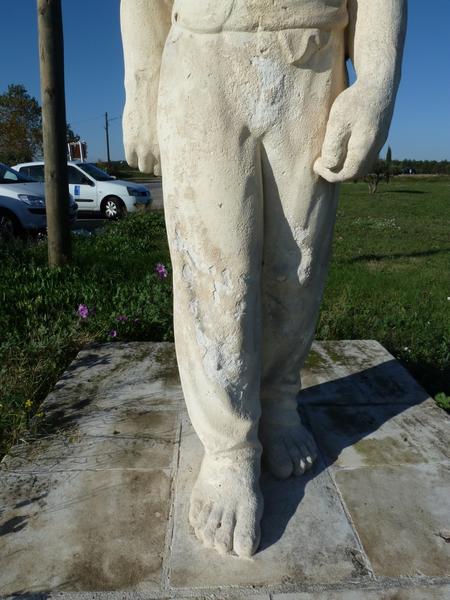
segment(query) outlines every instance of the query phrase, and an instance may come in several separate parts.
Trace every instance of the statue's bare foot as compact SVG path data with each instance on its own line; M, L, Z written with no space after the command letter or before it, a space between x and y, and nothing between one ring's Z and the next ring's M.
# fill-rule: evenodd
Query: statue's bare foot
M269 471L276 477L284 480L292 475L301 475L311 468L317 456L317 450L316 445L311 435L304 427L296 410L283 412L281 409L275 418L267 418L263 413L260 424L260 440L263 446L263 460Z
M207 547L214 548L221 554L233 552L242 557L249 557L255 553L260 541L260 522L263 511L263 498L259 487L260 467L260 457L243 459L239 456L213 457L205 455L199 474L191 495L189 519L197 537Z

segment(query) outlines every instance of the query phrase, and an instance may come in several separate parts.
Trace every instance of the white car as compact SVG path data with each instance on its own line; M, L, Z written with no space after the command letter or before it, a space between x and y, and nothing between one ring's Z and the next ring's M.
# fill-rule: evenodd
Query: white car
M43 183L33 181L0 162L0 237L16 236L28 232L38 232L46 229L47 224L46 219L45 192ZM76 220L77 212L77 205L70 196L69 201L69 215L72 223Z
M79 211L90 211L101 212L104 217L110 219L116 219L124 215L128 212L134 212L151 204L152 200L150 192L145 186L130 182L116 179L100 169L92 163L76 161L69 161L68 167L69 191L77 202ZM34 180L44 181L44 162L33 162L18 164L13 168Z

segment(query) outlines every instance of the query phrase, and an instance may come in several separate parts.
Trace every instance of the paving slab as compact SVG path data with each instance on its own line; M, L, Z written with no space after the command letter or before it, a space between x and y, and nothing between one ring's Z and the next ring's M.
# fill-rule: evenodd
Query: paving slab
M19 594L0 596L4 600L272 600L269 593L260 592L255 594L248 590L235 588L231 590L207 591L200 593L197 591L189 596L181 595L163 591L145 589L141 590L134 589L130 590L118 590L82 592L49 591L43 593Z
M423 576L440 577L450 576L450 544L446 538L450 529L450 465L442 464L387 466L335 471L335 480L376 576L402 577Z
M189 498L203 455L203 448L186 418L182 426L180 453L180 463L176 485L174 517L174 532L170 562L170 585L175 588L196 588L232 585L253 586L274 586L285 583L334 583L349 580L356 577L363 579L370 575L367 565L354 532L349 524L334 486L323 465L319 463L314 471L304 478L293 478L284 482L276 481L266 474L263 478L262 485L265 502L260 551L250 560L241 560L231 556L223 557L203 547L196 538L188 523Z
M272 595L272 600L450 600L450 585L431 585L429 586L421 586L413 588L409 587L396 587L392 589L370 590L366 589L362 590L335 591L312 593L298 593L276 594Z
M393 357L381 344L374 340L347 340L339 341L315 340L313 344L304 369L304 377L313 385L330 380L330 375L335 374L341 378L369 368L373 368L382 364L392 361ZM303 381L303 386L306 387L307 382Z
M61 431L81 422L95 418L98 413L104 414L111 413L116 420L124 415L127 420L127 412L141 412L153 409L160 410L184 410L183 396L179 379L173 344L136 342L137 343L112 343L101 345L93 345L81 352L62 376L54 390L46 399L44 407L48 432Z
M0 465L0 471L41 472L92 469L162 469L170 467L174 458L174 445L178 431L178 416L176 412L145 410L141 407L140 411L121 413L117 419L110 414L105 415L100 413L92 415L90 419L81 419L71 427L69 431L64 430L56 434L42 436L31 443L23 443L13 448Z
M308 421L317 442L325 457L327 463L335 468L352 468L368 466L430 463L450 461L450 416L437 407L434 401L428 400L419 405L412 406L399 404L379 405L346 405L304 406Z
M190 530L187 516L190 493L203 452L187 418L172 344L116 343L92 346L81 352L44 403L45 418L38 437L16 447L0 465L0 595L65 600L280 600L428 600L450 600L449 547L449 418L380 344L371 341L316 342L303 373L305 389L300 395L300 409L321 450L322 458L307 477L279 482L264 474L262 484L266 504L261 548L252 560L223 557L203 548ZM180 422L183 435L179 451Z
M82 351L64 374L42 406L45 417L40 424L40 438L16 446L0 465L0 471L57 471L87 469L109 469L120 468L153 469L170 467L173 457L173 445L177 432L181 389L178 377L174 372L175 353L172 344L133 343L129 344L109 344L94 346ZM162 363L165 359L168 367L167 373L163 374Z
M0 474L0 504L2 511L0 518L0 564L5 565L0 577L0 594L27 594L54 591L95 591L136 589L149 592L159 589L169 507L170 485L170 474L163 471L144 472L121 470L72 472L52 474Z
M378 342L363 340L346 340L348 341L315 342L302 373L302 381L303 389L299 396L300 403L309 404L387 404L398 403L411 405L420 403L427 399L428 395L415 381L404 367L385 349Z

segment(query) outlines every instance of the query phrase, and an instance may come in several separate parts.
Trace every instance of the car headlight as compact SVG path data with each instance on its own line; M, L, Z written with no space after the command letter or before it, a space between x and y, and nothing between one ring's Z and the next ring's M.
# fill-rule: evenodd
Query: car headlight
M142 189L131 187L127 187L127 191L130 196L139 197L148 197L149 193L147 189L143 188Z
M42 196L31 195L23 194L19 194L18 199L22 202L30 206L35 207L41 207L45 206L45 198Z

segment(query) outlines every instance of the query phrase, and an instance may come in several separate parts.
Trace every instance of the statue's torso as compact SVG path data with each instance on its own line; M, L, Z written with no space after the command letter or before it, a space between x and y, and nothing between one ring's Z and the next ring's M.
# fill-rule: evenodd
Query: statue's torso
M216 32L224 30L239 31L276 30L296 28L321 28L332 29L345 27L348 19L347 12L347 0L174 0L174 20L182 26L195 31L206 32Z

